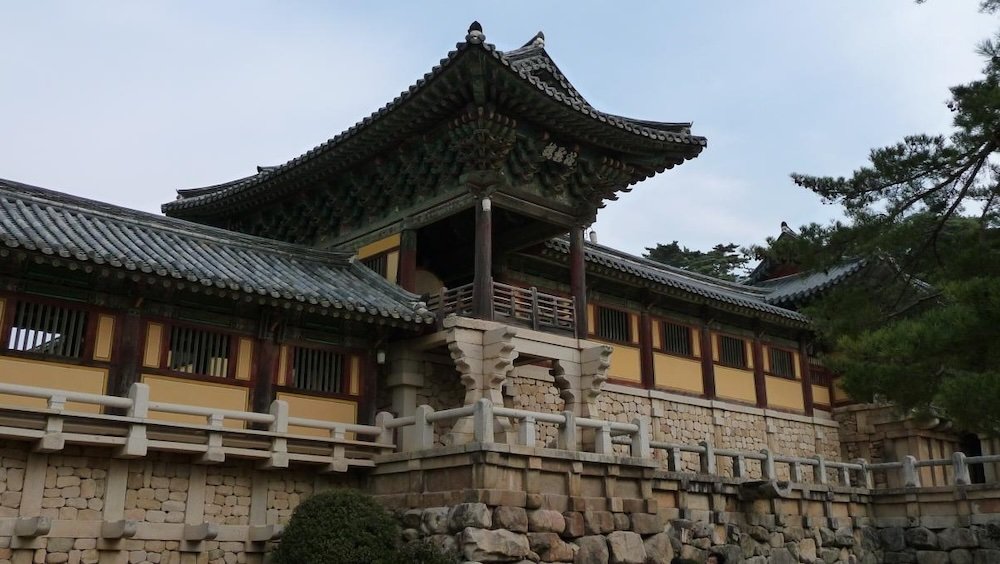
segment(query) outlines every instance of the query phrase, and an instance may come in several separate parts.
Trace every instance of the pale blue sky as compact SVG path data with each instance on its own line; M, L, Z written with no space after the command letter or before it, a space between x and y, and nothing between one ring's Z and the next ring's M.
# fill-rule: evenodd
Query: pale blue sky
M997 28L998 18L976 13L977 0L932 0L920 7L909 0L788 0L673 2L444 2L343 3L298 1L160 2L109 1L67 2L0 0L0 176L149 211L175 196L173 189L218 183L251 173L257 164L279 164L328 139L392 99L422 75L462 39L471 20L480 20L490 41L502 49L517 48L541 29L546 33L548 51L585 97L603 111L646 119L695 122L694 132L709 137L709 146L702 156L639 186L601 212L596 226L601 242L639 253L646 246L677 239L688 246L705 248L722 241L750 244L777 233L779 222L825 221L838 213L789 181L790 171L844 175L863 163L870 147L891 143L910 132L947 132L951 117L945 105L948 86L976 78L981 65L973 47Z

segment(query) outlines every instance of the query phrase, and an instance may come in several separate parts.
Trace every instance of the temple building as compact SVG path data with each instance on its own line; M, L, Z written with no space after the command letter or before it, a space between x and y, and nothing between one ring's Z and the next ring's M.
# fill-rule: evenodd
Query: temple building
M685 536L686 555L703 558L707 545L730 543L735 527L755 525L748 516L767 514L772 529L792 523L819 539L819 526L838 530L828 543L846 563L857 515L879 515L869 488L873 471L841 445L841 433L864 439L858 418L837 416L848 399L813 357L811 321L796 309L801 300L840 280L838 273L794 274L744 285L699 275L610 248L584 237L602 207L649 178L696 159L708 145L689 122L634 119L599 111L580 94L549 56L541 32L518 49L499 51L474 22L461 43L409 89L351 128L287 162L223 184L179 190L157 215L0 179L0 564L60 554L48 562L259 562L299 501L321 487L352 485L368 488L391 508L426 512L422 526L475 561L489 548L490 520L440 526L441 508L478 504L476 511L550 511L567 520L553 540L629 532L644 554L663 549L665 520L711 523L710 538ZM961 468L898 463L906 486L964 480ZM505 546L502 561L521 561L529 555L528 523ZM950 458L955 444L943 440L920 451L931 458ZM532 544L534 555L545 562L569 559ZM886 498L900 516L920 505Z

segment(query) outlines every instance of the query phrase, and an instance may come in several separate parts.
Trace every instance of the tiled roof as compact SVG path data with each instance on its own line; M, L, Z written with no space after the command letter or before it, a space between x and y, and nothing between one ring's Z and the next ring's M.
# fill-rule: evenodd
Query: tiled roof
M479 49L542 93L549 99L584 117L634 135L638 138L651 142L687 146L699 151L707 145L706 137L690 135L690 123L665 123L631 119L599 111L586 102L551 62L542 45L538 45L535 38L522 48L505 53L485 41L478 24L474 22L467 38L419 80L390 102L350 128L300 156L278 166L258 168L258 174L209 187L178 190L178 199L162 204L162 210L168 214L205 205L251 189L305 162L344 147L365 131L378 127L382 119L410 101L466 53ZM535 64L550 65L555 71L557 84L547 77L536 76Z
M585 249L585 261L595 265L615 270L677 290L713 301L747 310L752 310L804 324L809 322L807 317L796 312L772 304L767 301L767 290L742 285L687 271L623 252L609 247L587 242ZM546 241L546 247L565 254L569 254L569 241L563 237Z
M434 319L418 302L418 297L402 290L351 259L348 253L315 250L138 211L0 179L0 239L5 246L40 253L63 263L75 261L158 277L189 286L211 288L253 296L261 303L295 302L336 314L360 314L365 317L386 318L406 324L430 323Z
M838 284L863 269L869 262L863 259L855 259L821 270L817 270L799 273L755 283L752 287L767 291L766 302L777 305L782 304L790 306L816 295L821 292Z

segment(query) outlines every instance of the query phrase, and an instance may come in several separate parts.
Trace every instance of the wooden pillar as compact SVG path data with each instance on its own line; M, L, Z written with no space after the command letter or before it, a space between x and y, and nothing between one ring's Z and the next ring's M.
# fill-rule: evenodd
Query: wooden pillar
M109 369L109 378L108 389L110 394L120 396L126 396L131 385L139 380L141 356L140 345L143 339L143 327L138 310L130 309L120 317Z
M814 403L811 373L807 347L804 340L800 340L798 349L799 355L799 362L801 378L803 390L803 401L805 414L811 416L814 412Z
M405 229L401 234L399 256L398 279L399 286L404 289L411 292L415 292L416 278L417 238L417 232L412 229Z
M473 298L473 316L480 319L493 320L492 290L492 232L491 199L483 198L475 205L475 244Z
M253 400L252 407L255 412L268 413L270 409L270 405L274 398L274 387L275 377L277 373L279 357L279 345L275 342L272 330L266 330L264 335L257 341L258 353L253 374Z
M359 380L359 403L357 417L357 422L361 424L374 424L377 409L376 400L378 377L383 367L378 364L378 350L371 350L368 354L361 357L359 364L360 372L357 376Z
M650 314L646 311L640 312L639 334L640 356L640 370L642 383L645 388L650 389L655 387L654 359L653 350L652 320Z
M699 330L702 367L703 387L705 398L716 398L716 387L714 370L713 351L713 347L710 330L707 324L703 322Z
M576 332L578 338L586 338L588 331L587 297L585 271L584 227L574 226L569 233L570 245L570 274L571 292L575 302Z
M758 407L765 408L768 403L767 399L766 380L763 363L763 347L759 333L756 333L752 341L753 368L756 397L756 403Z

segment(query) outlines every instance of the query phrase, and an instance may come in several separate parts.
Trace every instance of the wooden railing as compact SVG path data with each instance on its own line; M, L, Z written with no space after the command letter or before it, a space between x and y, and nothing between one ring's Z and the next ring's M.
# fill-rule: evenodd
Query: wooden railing
M505 321L530 327L536 330L553 330L573 333L575 329L575 303L573 298L566 298L539 292L536 287L524 288L493 282L491 302L493 315ZM427 302L428 308L442 317L452 313L462 316L473 316L473 284L467 284L453 288L443 288L436 294L430 296Z

